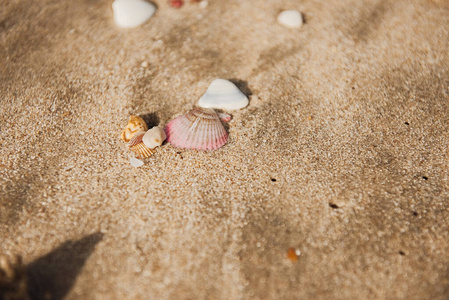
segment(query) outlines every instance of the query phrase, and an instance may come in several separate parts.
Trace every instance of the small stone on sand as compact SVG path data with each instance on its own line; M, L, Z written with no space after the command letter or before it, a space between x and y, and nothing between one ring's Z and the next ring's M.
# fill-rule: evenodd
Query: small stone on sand
M148 20L152 16L156 10L156 6L153 4L143 0L115 0L112 4L113 11L114 15L114 20L117 25L121 27L128 28L136 27L142 24Z
M277 19L279 23L287 27L292 28L299 28L302 26L303 22L303 18L301 13L295 10L287 10L285 11L284 11L279 14Z
M300 253L300 251L298 255L297 252L294 248L289 248L287 252L287 258L292 262L296 262L298 261L298 257Z
M130 163L132 166L137 168L143 166L144 164L144 162L136 158L132 157L130 157Z

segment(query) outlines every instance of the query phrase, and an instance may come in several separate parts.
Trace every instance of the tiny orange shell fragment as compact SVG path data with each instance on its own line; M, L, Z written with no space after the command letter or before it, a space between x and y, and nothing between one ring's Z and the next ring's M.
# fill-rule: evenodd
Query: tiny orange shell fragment
M296 250L293 248L289 248L287 252L287 258L292 262L297 262L298 260L298 255L296 254Z

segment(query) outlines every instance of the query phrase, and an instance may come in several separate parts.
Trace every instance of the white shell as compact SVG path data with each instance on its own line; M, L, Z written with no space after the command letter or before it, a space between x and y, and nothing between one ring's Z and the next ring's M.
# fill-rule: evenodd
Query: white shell
M279 23L285 26L292 28L299 28L302 26L303 22L303 18L301 13L295 10L287 10L285 11L284 11L279 14L277 19Z
M136 168L140 167L144 165L144 162L136 158L132 157L130 157L130 162L131 166L136 167Z
M148 127L145 121L140 117L136 115L131 115L129 121L127 125L124 129L121 134L121 139L126 142L128 142L138 133L142 131L144 132L148 130Z
M142 141L147 147L152 149L161 145L166 138L166 136L165 131L161 128L156 126L149 130L145 133L142 139Z
M157 7L153 4L143 0L116 0L112 3L112 7L114 15L114 20L117 25L121 27L128 28L136 27L142 24L148 20L154 13Z
M204 95L200 98L198 102L198 106L205 108L211 108L229 110L237 110L246 107L249 103L248 98L231 82L227 80L223 79L215 79L209 86L207 90Z

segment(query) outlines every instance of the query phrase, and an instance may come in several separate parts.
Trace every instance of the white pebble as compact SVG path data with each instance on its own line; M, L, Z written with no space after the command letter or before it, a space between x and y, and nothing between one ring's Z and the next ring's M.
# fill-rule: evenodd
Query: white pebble
M210 108L230 110L237 110L246 107L249 103L249 101L245 94L244 94L231 82L227 80L223 79L215 79L210 85L204 95L200 98L198 102L198 106L205 108Z
M208 2L204 0L199 3L199 7L202 9L206 8L208 6Z
M136 158L132 157L130 157L130 162L131 166L136 167L136 168L140 167L144 165L144 162Z
M287 10L285 11L284 11L279 14L277 19L279 23L285 26L292 28L299 28L302 26L303 22L303 18L301 13L295 10Z
M112 4L113 11L114 15L114 20L117 25L121 27L128 28L136 27L142 24L148 20L154 13L157 7L153 4L143 0L115 0Z

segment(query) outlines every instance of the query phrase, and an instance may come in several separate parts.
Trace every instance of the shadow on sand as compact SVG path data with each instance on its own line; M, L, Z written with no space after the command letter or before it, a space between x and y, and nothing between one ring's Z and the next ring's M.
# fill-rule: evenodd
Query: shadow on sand
M27 267L27 272L29 280L28 285L28 292L32 300L49 300L61 300L71 289L78 275L82 269L87 259L92 253L95 247L103 237L103 233L94 233L76 241L68 240L60 246L44 256L43 256L31 263Z

